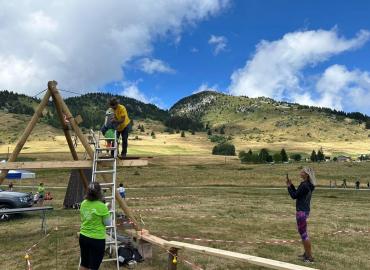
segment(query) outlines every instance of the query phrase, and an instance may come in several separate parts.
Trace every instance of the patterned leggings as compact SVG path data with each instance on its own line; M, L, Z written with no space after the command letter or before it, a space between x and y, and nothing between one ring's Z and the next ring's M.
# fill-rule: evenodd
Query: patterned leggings
M309 212L299 211L297 211L296 214L296 218L298 231L303 241L309 240L309 237L307 231L307 220L309 216Z

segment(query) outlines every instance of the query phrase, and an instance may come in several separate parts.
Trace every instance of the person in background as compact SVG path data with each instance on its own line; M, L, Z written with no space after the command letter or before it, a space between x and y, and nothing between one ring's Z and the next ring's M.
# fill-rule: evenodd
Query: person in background
M122 183L120 183L119 186L119 188L117 188L118 191L121 197L121 198L125 199L126 197L125 193L125 189Z
M40 206L42 206L44 201L45 195L45 190L44 183L41 182L39 185L37 193L38 193L38 202Z
M8 186L8 190L11 191L13 191L13 182L10 182Z
M80 270L99 269L99 268L104 256L105 247L106 227L111 225L111 221L109 211L107 205L103 201L103 197L101 188L99 182L93 182L88 187L87 193L83 202L81 203L80 212L81 223L79 240L81 259Z
M310 212L310 205L313 192L315 188L316 182L315 174L312 168L305 167L300 173L300 176L302 180L300 184L296 190L295 186L292 183L287 174L286 177L286 182L288 189L291 198L296 200L296 219L297 223L298 231L301 237L304 250L304 254L299 256L305 262L313 262L314 260L312 254L311 241L309 238L307 231L307 220L309 216Z
M129 133L131 126L130 124L131 122L126 109L125 106L121 105L116 98L112 98L109 102L109 106L114 110L115 117L112 122L115 125L117 125L117 141L121 135L122 139L122 147L121 158L125 158L127 156L128 138Z
M358 179L355 183L355 189L360 189L360 180Z

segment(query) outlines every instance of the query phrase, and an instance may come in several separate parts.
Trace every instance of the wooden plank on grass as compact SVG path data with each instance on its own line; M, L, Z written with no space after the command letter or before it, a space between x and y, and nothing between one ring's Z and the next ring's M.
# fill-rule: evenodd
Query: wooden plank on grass
M235 260L265 267L270 269L287 270L316 270L318 269L283 262L245 254L218 249L197 245L182 242L174 241L168 241L150 234L148 231L144 230L140 231L130 230L125 230L129 235L133 236L148 242L152 244L160 246L169 249L173 248L185 250L199 253L212 256L225 258Z
M296 265L275 260L268 259L260 257L249 255L218 249L207 247L186 243L175 241L169 241L164 245L170 248L176 248L195 252L203 254L235 260L265 267L270 269L287 270L314 270L314 268L305 267L305 266Z
M45 161L23 162L10 162L0 163L0 170L7 170L28 169L75 169L92 168L92 160L79 160L77 161ZM143 166L149 165L147 160L121 160L117 162L117 167Z

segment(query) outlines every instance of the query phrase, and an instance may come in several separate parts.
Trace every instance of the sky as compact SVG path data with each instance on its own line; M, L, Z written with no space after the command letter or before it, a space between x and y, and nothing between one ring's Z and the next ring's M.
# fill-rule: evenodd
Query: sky
M57 79L59 88L81 93L99 91L115 93L135 98L147 103L153 103L164 109L169 108L181 98L205 90L213 90L229 94L253 97L264 96L280 100L333 108L346 111L358 111L370 115L370 22L370 1L364 0L299 0L157 0L126 1L116 0L99 1L95 0L35 1L26 0L12 1L0 0L0 89L6 89L30 95L34 95L45 88L48 80Z

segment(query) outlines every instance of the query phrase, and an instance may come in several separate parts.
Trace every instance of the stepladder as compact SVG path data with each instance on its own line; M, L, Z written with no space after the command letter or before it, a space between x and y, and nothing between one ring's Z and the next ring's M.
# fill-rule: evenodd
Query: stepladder
M105 240L106 249L105 256L102 263L115 262L117 270L119 269L118 250L116 216L116 194L117 162L117 152L118 148L117 139L117 132L114 132L114 135L110 137L105 137L99 132L96 134L91 132L95 148L93 160L92 177L92 182L99 182L103 192L103 198L108 208L110 215L110 221L108 225L106 225L106 242ZM103 174L105 180L110 179L107 181L103 181L102 178Z

